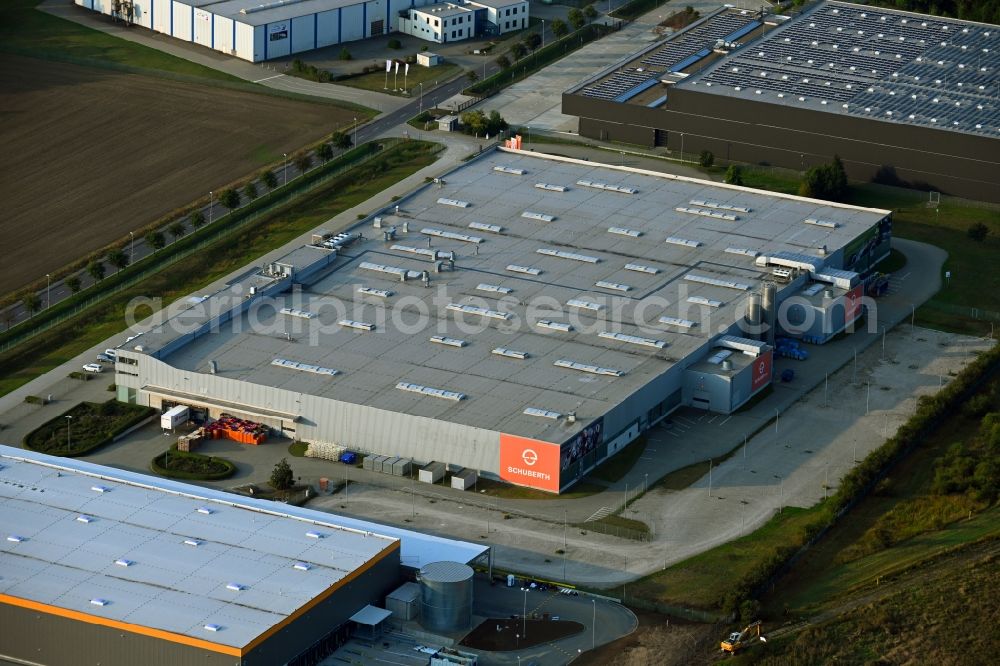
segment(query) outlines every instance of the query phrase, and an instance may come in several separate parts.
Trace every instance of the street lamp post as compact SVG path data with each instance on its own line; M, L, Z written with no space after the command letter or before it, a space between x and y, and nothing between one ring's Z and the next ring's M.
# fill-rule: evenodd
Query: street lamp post
M526 586L522 588L523 596L522 621L522 637L526 638L526 598L529 588Z
M419 88L419 112L422 113L422 82L418 82Z
M353 141L355 148L357 145L357 119L355 116L353 120L354 122L354 143Z
M210 190L209 220L209 224L213 223L214 200L214 192Z
M283 185L287 185L287 153L283 153L284 162L283 169Z
M73 415L66 415L67 423L67 447L68 451L71 451L71 426Z
M684 133L680 133L681 141L681 157L680 159L683 163L684 159Z
M545 31L545 21L541 19L541 47L544 48L545 42L544 43Z
M130 260L129 262L130 264L134 263L134 232L130 231Z
M592 623L592 650L596 649L596 599L592 599L593 612Z
M46 309L50 308L51 303L50 298L50 287L51 281L50 274L46 274L47 281L46 296Z

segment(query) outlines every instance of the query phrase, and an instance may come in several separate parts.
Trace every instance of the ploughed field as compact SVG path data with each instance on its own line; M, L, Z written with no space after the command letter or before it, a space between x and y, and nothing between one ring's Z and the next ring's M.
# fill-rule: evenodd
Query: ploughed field
M4 250L0 268L0 295L12 291L146 225L163 215L235 180L350 122L357 113L328 104L315 104L256 93L5 54L0 60L0 144L4 148L0 168L0 236Z

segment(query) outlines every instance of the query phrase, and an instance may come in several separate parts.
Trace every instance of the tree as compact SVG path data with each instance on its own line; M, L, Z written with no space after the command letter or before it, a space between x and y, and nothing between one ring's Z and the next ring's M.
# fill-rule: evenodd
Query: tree
M269 170L266 170L261 173L260 178L261 182L269 189L272 189L276 187L278 182L277 178L273 171Z
M32 291L27 293L26 293L21 302L31 317L41 309L41 298L36 292Z
M257 197L258 193L257 186L254 181L250 181L243 187L243 195L248 199L246 200L251 201Z
M466 73L466 77L471 84L477 81L479 77L475 70L470 70Z
M294 475L292 470L286 459L282 458L275 466L270 476L270 485L277 490L287 490L294 484Z
M152 231L145 236L145 243L155 251L162 249L165 245L165 239L161 231Z
M486 133L491 136L495 136L508 128L508 124L496 110L490 112L486 122Z
M175 241L185 235L186 231L186 226L179 220L174 222L168 227L168 231Z
M577 8L573 8L568 11L567 18L570 24L577 30L581 28L587 22L582 11Z
M711 167L714 162L714 155L711 151L703 150L699 156L699 163L701 167L707 168Z
M129 257L122 249L117 248L110 251L107 256L107 259L110 264L116 268L116 272L125 268L129 263Z
M526 49L524 45L520 42L516 42L511 46L510 52L513 57L515 62L521 58L526 54Z
M505 55L500 55L495 61L496 65L502 70L508 69L511 65L510 59Z
M9 330L14 323L16 318L16 315L13 307L9 307L4 309L0 317L4 324L4 330Z
M978 242L983 242L991 231L988 226L981 222L978 222L969 227L967 231L968 238Z
M556 19L552 21L551 28L552 33L558 38L560 38L566 35L568 31L568 27L565 21L561 19Z
M193 229L197 229L201 227L205 224L207 220L201 210L195 210L189 217L189 221Z
M86 270L96 283L100 281L106 276L106 269L103 263L99 261L91 261L88 265Z
M524 36L522 41L529 50L534 51L542 44L542 38L539 33L531 32Z
M737 164L731 164L726 171L724 178L724 183L735 185L743 185L742 169Z
M480 110L475 110L462 113L459 118L460 123L466 132L478 136L487 134L487 119L484 113Z
M312 158L309 154L304 154L297 157L294 162L300 173L303 174L311 167L312 163Z
M81 281L79 277L74 275L67 277L64 281L64 283L70 290L74 294L79 292L81 288Z
M593 4L586 6L583 10L583 14L588 21L592 21L598 17L598 13ZM688 9L692 9L689 6Z
M333 155L333 150L332 146L328 142L324 142L317 147L316 152L317 157L325 163L331 159Z
M341 131L335 131L331 137L331 142L335 148L345 150L351 148L353 144L352 140L349 134Z
M847 178L843 163L836 155L831 163L810 168L805 174L804 179L799 188L799 195L835 201L842 201L847 193Z
M230 210L232 210L238 207L240 203L240 195L235 189L229 188L222 192L219 200L222 205Z

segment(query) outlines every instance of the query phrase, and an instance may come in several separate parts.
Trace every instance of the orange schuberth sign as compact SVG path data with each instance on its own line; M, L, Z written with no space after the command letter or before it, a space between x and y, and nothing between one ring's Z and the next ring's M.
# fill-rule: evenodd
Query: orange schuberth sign
M560 445L538 440L501 433L500 438L500 478L514 484L557 493L560 487L559 477Z

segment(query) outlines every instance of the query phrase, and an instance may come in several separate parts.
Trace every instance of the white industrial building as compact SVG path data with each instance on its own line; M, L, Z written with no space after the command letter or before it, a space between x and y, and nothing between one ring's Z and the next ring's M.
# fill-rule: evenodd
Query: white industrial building
M400 10L397 27L399 32L439 43L453 42L480 36L493 36L523 29L528 26L529 3L521 0L466 0L457 2L443 2L415 6L407 10Z
M435 4L427 0L229 0L74 0L78 6L128 21L151 30L253 62L265 61L311 50L387 34L399 29L401 11ZM454 4L470 16L462 26L467 38L479 34L497 34L527 26L528 3L520 0L476 0L476 3ZM436 40L429 31L403 31L435 42L456 41L459 37L446 39L445 35L458 34L458 26L439 27Z
M682 405L730 414L772 382L774 333L758 334L743 321L774 323L777 312L801 327L781 332L822 343L861 317L862 273L890 250L890 211L850 206L629 168L499 148L461 166L362 222L350 233L296 249L278 261L244 275L129 343L118 351L115 382L119 399L165 409L180 403L213 419L225 412L261 422L288 437L372 454L471 469L482 475L558 493ZM425 316L416 330L413 311Z

